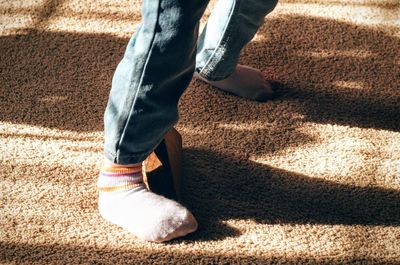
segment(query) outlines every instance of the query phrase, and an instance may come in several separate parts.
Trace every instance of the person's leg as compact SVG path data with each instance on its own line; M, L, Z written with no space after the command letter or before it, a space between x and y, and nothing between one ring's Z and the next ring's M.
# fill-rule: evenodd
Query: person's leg
M274 83L267 81L259 70L250 67L237 64L240 53L242 49L253 37L263 22L266 15L273 10L279 0L219 0L216 4L212 13L208 20L207 24L200 36L198 44L198 48L196 60L196 70L195 77L228 92L247 98L260 101L266 100L274 96Z
M196 221L190 212L180 204L148 191L143 184L142 162L162 140L164 135L178 119L178 100L188 85L194 72L199 20L207 4L207 0L143 0L142 9L142 26L129 42L123 58L119 64L114 75L108 103L105 114L105 163L98 180L99 200L99 209L102 216L109 221L126 229L142 239L151 241L162 242L193 232L197 227Z

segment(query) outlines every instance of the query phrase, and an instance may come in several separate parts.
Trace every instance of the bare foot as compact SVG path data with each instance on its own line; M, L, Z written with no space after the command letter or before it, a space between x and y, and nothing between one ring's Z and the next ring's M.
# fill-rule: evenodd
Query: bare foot
M245 98L252 100L263 102L276 97L276 92L278 84L277 82L269 81L265 79L261 71L257 69L242 65L237 65L235 71L227 78L223 80L217 81L210 81L202 77L197 73L194 74L195 78L199 79L205 82L222 90L236 95Z

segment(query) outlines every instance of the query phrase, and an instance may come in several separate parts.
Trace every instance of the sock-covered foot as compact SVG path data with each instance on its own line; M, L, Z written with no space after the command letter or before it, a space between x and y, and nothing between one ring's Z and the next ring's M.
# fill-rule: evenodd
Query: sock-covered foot
M275 82L270 82L264 78L262 72L254 68L242 65L237 65L235 70L228 78L218 81L210 81L202 77L197 73L194 74L195 78L199 79L209 84L227 92L234 94L241 97L262 102L275 97L278 84Z
M100 173L97 186L99 191L99 210L101 215L107 220L129 231L139 238L143 240L155 242L162 242L186 235L197 230L197 223L194 217L185 207L174 201L161 196L147 190L143 182L142 166L135 167L103 167Z

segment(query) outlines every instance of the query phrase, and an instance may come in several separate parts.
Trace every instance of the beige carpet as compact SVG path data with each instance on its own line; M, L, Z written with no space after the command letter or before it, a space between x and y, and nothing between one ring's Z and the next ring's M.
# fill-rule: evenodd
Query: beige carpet
M269 77L284 82L286 94L277 100L261 104L248 101L217 91L195 80L181 99L181 120L177 127L184 137L184 173L183 194L186 203L201 223L198 232L189 237L166 244L143 243L121 229L102 220L97 212L95 182L102 155L102 117L113 73L130 35L139 21L139 1L96 0L0 0L0 155L1 197L0 264L400 264L400 45L399 2L395 0L282 0L255 38L243 52L240 62L259 68Z

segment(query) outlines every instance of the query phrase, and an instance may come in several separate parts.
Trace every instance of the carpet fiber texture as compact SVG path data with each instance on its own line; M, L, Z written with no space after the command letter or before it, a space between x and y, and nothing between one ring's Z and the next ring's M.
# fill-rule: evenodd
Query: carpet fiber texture
M266 77L283 82L285 94L278 99L264 103L251 102L216 90L198 80L192 82L180 101L180 120L177 126L183 137L184 173L182 193L185 203L199 220L199 230L193 235L164 244L141 242L127 232L103 220L97 210L96 180L102 158L103 128L102 119L114 70L122 56L128 40L140 21L140 2L108 0L0 0L0 193L1 199L0 264L400 264L400 45L399 2L395 0L282 0L249 45L243 50L240 62L261 69ZM212 2L203 18L203 24L212 7Z

